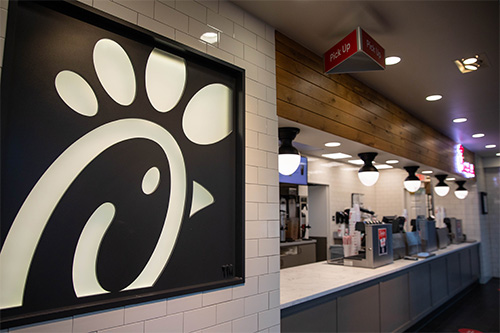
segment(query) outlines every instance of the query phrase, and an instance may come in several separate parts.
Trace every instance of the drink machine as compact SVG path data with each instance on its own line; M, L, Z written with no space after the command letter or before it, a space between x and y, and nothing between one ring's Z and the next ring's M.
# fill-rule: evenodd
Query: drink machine
M302 239L307 240L309 239L309 229L311 228L309 224L308 213L308 187L303 185L298 185L299 203L299 208L300 226L302 234Z
M280 242L285 242L286 240L286 220L287 212L286 208L287 202L285 198L281 198L280 203Z
M457 244L463 242L464 238L462 228L462 221L461 219L457 219L453 217L449 217L451 218L446 218L445 217L444 222L447 226L451 236L451 241L453 244Z
M422 250L426 252L431 252L437 250L437 235L436 231L435 222L436 221L429 219L418 220L419 224L419 230L422 246Z
M364 251L360 251L359 255L349 256L344 258L344 266L351 266L373 268L393 263L392 232L392 224L376 223L364 223L365 241L365 247Z

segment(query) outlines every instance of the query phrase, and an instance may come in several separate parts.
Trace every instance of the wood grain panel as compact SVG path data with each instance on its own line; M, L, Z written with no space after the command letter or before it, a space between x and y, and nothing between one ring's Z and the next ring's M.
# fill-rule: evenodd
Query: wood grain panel
M322 68L311 68L301 63L304 58L294 59L283 53L277 53L277 67L279 62L279 68L289 72L297 77L297 79L303 79L317 86L328 90L339 97L343 98L363 108L377 116L387 120L395 127L404 131L405 130L411 134L422 135L423 131L430 135L441 135L429 127L427 128L423 127L423 123L415 119L411 122L399 117L402 113L400 109L392 109L388 107L391 104L386 100L382 106L372 102L365 97L376 93L354 80L350 80L351 84L357 84L348 88L334 80L339 75L325 75L321 72ZM439 149L448 149L453 142L449 140L440 145ZM438 144L442 143L439 139L435 141ZM278 45L277 50L281 49ZM408 138L413 140L417 138ZM409 116L407 113L403 115Z
M280 87L278 90L278 98L286 100L291 103L305 107L307 106L301 103L313 104L318 108L325 107L325 112L332 110L336 110L332 114L336 120L347 123L368 134L377 136L383 139L392 141L400 139L405 141L411 151L420 154L429 154L429 157L445 163L446 159L442 153L437 154L433 151L434 145L428 141L424 141L418 142L419 138L417 134L409 132L385 119L368 111L349 101L337 97L328 90L314 85L297 77L281 68L277 68L277 80ZM442 144L439 148L443 151L449 148ZM314 112L322 112L318 109ZM317 103L312 102L311 100L317 101Z
M348 112L354 113L359 116L363 116L366 121L372 122L377 121L382 124L380 127L385 130L389 130L410 140L416 142L422 134L421 130L410 123L406 122L389 111L384 109L377 105L372 103L364 98L360 94L356 93L333 81L324 75L320 75L316 72L294 60L281 54L277 54L281 65L277 69L277 82L302 92L306 89L308 94L316 94L315 98L326 91L331 93L329 101L338 104L338 108L342 109L349 108ZM450 144L437 141L433 144L428 141L424 141L419 144L432 145L431 149L437 144L440 151L449 149Z
M412 156L408 155L408 151L395 143L379 139L378 138L364 133L354 128L318 114L312 113L308 110L300 108L292 104L287 103L279 99L277 102L278 107L283 107L283 112L282 117L329 133L332 133L353 141L359 142L368 146L383 150L384 151L389 151L402 157L411 158Z
M399 142L401 146L406 146L408 151L408 156L413 156L413 154L427 154L429 158L434 159L436 163L444 163L445 161L442 154L438 154L415 143L395 134L377 127L373 122L361 119L354 116L350 112L345 112L328 104L292 89L278 84L279 87L277 95L277 99L286 101L291 104L300 106L312 112L327 118L332 119L342 124L347 124L364 133L368 136L372 136L383 141L395 142Z
M441 140L448 145L455 143L452 140L442 135L421 121L405 111L378 93L347 74L323 75L323 59L282 34L278 32L276 36L277 41L276 48L280 53L293 55L293 58L304 64L312 69L322 76L325 76L331 80L343 85L348 89L353 91L364 98L392 113L406 122L409 127L415 127L420 131L432 135L436 135L435 140Z
M294 121L391 153L455 174L454 159L456 143L427 125L372 89L346 74L327 75L323 73L323 62L322 58L280 33L276 31L276 54L277 108L278 116ZM474 162L474 154L465 149L466 160Z

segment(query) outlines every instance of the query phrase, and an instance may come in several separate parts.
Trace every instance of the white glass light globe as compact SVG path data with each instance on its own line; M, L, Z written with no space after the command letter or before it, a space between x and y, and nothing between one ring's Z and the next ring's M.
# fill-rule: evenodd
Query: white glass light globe
M366 171L362 172L358 172L358 177L362 184L366 186L373 186L378 180L379 176L379 172L377 171Z
M449 193L450 187L448 186L436 186L435 185L434 190L437 195L442 197L447 195Z
M421 181L419 180L406 180L405 182L404 180L404 185L405 189L411 193L413 193L417 191L420 187L421 185Z
M300 164L301 156L297 154L279 154L279 166L278 164L279 169L279 173L280 173L287 176L292 174L296 171Z
M467 197L468 193L468 191L466 190L457 190L454 192L456 197L459 199L465 199Z

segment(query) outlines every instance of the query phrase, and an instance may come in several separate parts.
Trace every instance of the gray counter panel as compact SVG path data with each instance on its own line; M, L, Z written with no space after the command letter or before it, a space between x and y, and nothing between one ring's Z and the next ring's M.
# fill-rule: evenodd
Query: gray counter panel
M448 294L453 295L460 290L461 285L461 281L460 262L459 253L452 253L446 257L447 263L448 287Z
M459 252L461 277L462 285L467 284L469 284L472 280L471 265L471 261L470 250L468 251L463 251Z
M476 258L479 258L479 246L475 246L470 248L471 258L471 268L472 280L474 281L480 278L480 260L476 260Z
M432 306L431 285L431 272L430 265L420 265L409 271L410 300L410 316L412 320L420 317L424 313Z
M437 306L444 302L448 297L448 284L447 271L446 258L440 258L435 260L430 263L431 277L431 287L432 305Z
M381 332L392 332L410 322L409 295L408 273L407 273L400 276L389 279L389 280L380 282L380 306L381 328Z
M281 323L281 332L291 333L320 332L337 332L337 299L325 297L309 307L306 303L304 306L294 309L293 314L282 318ZM314 318L314 321L309 319Z
M380 330L379 303L379 290L378 285L375 285L338 298L338 332L375 332Z

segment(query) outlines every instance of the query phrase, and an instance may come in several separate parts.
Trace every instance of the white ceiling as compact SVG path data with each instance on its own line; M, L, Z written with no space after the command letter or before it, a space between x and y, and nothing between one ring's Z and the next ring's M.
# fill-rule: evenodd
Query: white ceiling
M453 140L484 158L494 156L500 149L499 62L499 1L347 1L285 0L232 0L235 4L259 18L320 56L359 25L385 48L386 56L397 55L403 59L400 63L380 71L351 74L356 78ZM461 74L454 63L455 59L471 56L476 54L486 54L489 66L472 73ZM442 94L444 99L436 102L426 102L425 97L431 94ZM468 121L459 125L452 122L455 117L467 117ZM484 138L472 139L473 133L485 133ZM308 128L303 128L297 140L309 136L303 132ZM485 149L486 144L496 144L496 149Z

